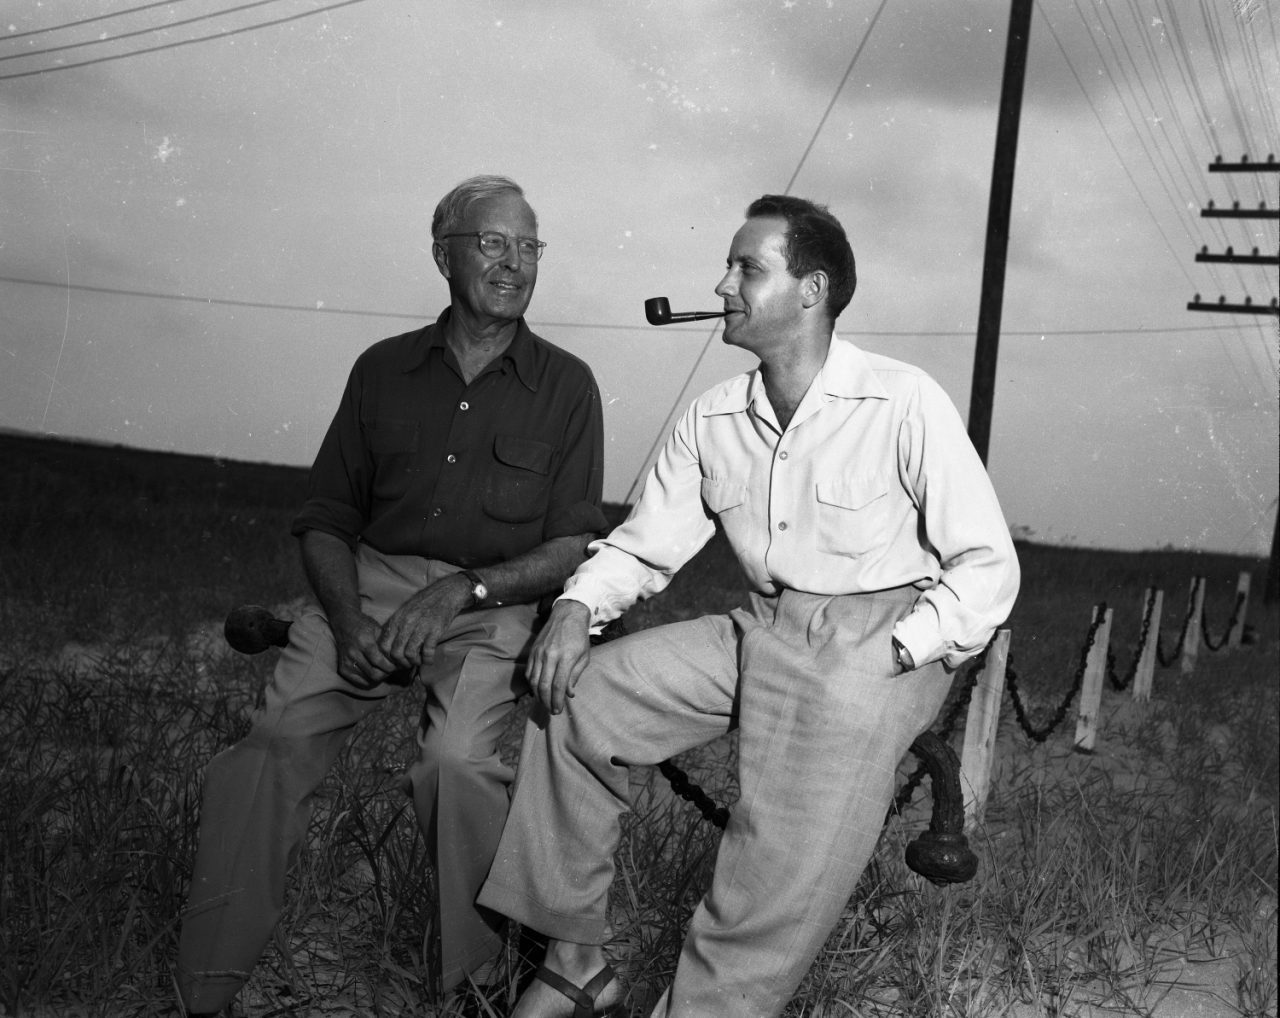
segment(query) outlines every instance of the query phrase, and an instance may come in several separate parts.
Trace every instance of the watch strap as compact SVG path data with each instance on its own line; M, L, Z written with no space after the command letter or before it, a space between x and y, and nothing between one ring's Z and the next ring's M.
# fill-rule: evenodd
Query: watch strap
M487 586L475 571L467 569L459 570L459 575L464 576L471 586L471 594L472 600L471 607L474 607L483 601L487 593Z

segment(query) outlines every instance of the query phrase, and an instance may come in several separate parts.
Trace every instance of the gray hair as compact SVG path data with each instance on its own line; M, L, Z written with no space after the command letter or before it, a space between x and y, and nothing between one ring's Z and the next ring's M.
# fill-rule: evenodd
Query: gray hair
M524 198L524 191L513 179L499 175L477 175L461 182L441 199L434 212L431 229L433 239L438 241L442 234L457 231L469 209L475 202L503 194L512 193ZM536 228L536 212L534 218Z

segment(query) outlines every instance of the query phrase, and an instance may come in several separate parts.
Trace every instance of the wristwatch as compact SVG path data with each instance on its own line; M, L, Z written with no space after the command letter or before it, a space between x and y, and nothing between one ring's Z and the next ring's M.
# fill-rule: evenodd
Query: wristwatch
M480 604L488 597L489 593L487 586L475 571L463 569L459 572L471 585L471 595L472 601L470 607L474 607Z
M908 650L895 638L893 644L896 662L903 671L910 671L914 669L914 662Z

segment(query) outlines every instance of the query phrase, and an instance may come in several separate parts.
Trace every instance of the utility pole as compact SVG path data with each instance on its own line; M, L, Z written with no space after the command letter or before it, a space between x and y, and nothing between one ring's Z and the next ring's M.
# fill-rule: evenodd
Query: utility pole
M982 283L969 412L968 435L985 465L988 457L994 394L1016 151L1033 0L1012 0L994 155Z
M1242 314L1261 314L1280 317L1280 302L1273 296L1267 304L1254 304L1251 297L1245 296L1242 303L1227 303L1225 296L1220 296L1216 304L1202 301L1198 292L1187 306L1187 310ZM1196 256L1196 262L1242 264L1264 266L1280 266L1280 239L1278 239L1276 255L1261 255L1255 246L1250 255L1237 255L1230 246L1221 254L1210 253L1205 245ZM1201 212L1201 218L1264 219L1280 221L1280 191L1276 208L1269 208L1264 200L1257 210L1242 209L1237 201L1230 209L1216 208L1213 200ZM1264 603L1270 604L1280 600L1280 509L1278 509L1271 547L1268 570L1264 591ZM1252 162L1246 154L1238 163L1225 163L1220 153L1208 167L1210 173L1280 173L1280 165L1270 153L1263 163Z

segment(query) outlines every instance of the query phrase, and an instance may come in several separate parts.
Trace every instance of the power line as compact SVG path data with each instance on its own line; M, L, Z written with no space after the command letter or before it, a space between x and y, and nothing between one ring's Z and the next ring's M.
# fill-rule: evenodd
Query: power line
M214 305L295 312L413 320L427 322L435 319L433 315L363 309L257 301L96 286L0 275L0 282L111 295ZM1028 337L1124 335L1198 333L1234 330L1238 325L1188 327L1179 326L1109 329L1002 330L1002 335ZM973 330L858 330L849 333L869 337L972 337ZM652 328L646 324L629 325L614 323L539 321L529 323L539 327L623 331ZM701 328L674 325L665 327L664 332L702 332Z
M36 70L0 75L0 80L8 80L95 65L208 41L223 39L248 32L287 23L355 4L366 0L340 0L328 5L281 18L214 34L135 50L125 53L68 64L60 64Z
M7 276L0 276L0 282L4 282L112 295L226 306L285 311L334 314L373 317L430 320L432 316L379 311L239 300L233 299L113 288Z
M0 56L0 62L17 59L25 59L90 46L102 45L157 32L172 29L279 2L282 0L254 0L250 2L185 19L99 38L49 47L44 49L17 53Z
M799 160L783 192L788 195L825 124L888 1L881 0L864 33L847 67ZM705 341L694 363L665 418L656 438L641 462L640 468L628 490L625 501L629 503L645 472L647 466L659 445L666 437L667 424L679 409L720 325L718 322L708 333Z
M1133 187L1135 192L1180 270L1194 290L1195 282L1183 264L1183 258L1175 250L1149 203L1112 138L1104 120L1099 112L1050 20L1043 8L1043 4L1036 3L1041 13L1041 18L1050 34L1099 125L1107 142L1125 175Z
M185 0L155 0L155 2L144 4L137 7L123 9L43 28L5 35L2 41L6 42L35 35L50 34L58 31L113 18L140 12L163 6L171 6Z
M865 32L814 131L791 176L783 193L789 194L799 174L837 101L881 14L887 5L888 0L882 0L870 21Z

